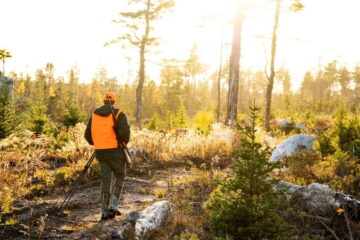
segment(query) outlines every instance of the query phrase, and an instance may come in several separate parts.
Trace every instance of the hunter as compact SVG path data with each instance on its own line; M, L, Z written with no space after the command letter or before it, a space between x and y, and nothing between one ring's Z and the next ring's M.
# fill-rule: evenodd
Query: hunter
M125 178L126 172L126 164L124 154L121 148L121 144L125 145L129 142L130 136L130 128L125 114L121 111L113 107L117 98L114 93L110 92L105 94L103 101L104 105L96 109L89 120L85 132L85 138L90 145L94 145L95 155L99 163L101 171L101 207L102 211L101 216L101 220L112 219L117 215L122 215L118 207ZM113 173L114 178L111 177Z

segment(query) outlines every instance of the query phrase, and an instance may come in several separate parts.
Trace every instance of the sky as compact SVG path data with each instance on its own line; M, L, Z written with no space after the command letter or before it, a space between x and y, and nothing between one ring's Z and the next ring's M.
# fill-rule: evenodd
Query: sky
M135 80L138 66L138 53L133 49L123 49L120 44L103 47L104 43L116 38L123 32L120 25L111 22L122 11L127 11L127 0L0 0L1 11L0 18L0 49L6 48L14 56L7 60L6 70L34 74L36 69L45 67L47 62L54 63L57 76L66 76L66 71L75 65L80 71L80 82L89 82L100 67L107 67L109 77L116 76L120 83ZM148 57L147 71L150 79L158 83L162 59L186 59L193 44L197 44L202 62L208 65L209 73L216 71L219 62L220 40L222 32L225 44L223 62L229 58L232 30L229 20L233 13L235 1L239 2L244 7L251 3L251 7L247 9L243 29L241 60L240 64L242 69L263 70L270 55L271 35L274 19L274 2L270 0L177 0L175 8L155 25L155 34L161 38L161 45L155 48ZM304 73L309 70L315 70L333 60L351 68L360 61L357 55L360 41L360 35L356 30L356 23L360 22L360 0L302 0L305 7L302 11L295 13L287 11L285 5L280 17L278 48L276 60L276 68L284 67L289 70L292 78L293 89L299 89Z

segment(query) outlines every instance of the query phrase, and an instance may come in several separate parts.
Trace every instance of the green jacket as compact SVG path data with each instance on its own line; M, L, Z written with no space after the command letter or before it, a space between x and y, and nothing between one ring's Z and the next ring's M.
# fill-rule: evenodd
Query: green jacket
M120 139L126 143L128 143L130 138L130 127L127 120L125 113L121 112L118 118L117 124L118 136L120 136ZM101 149L95 150L95 153L98 160L115 159L120 157L118 156L123 156L123 154L121 150L121 148L116 148L112 149ZM96 114L102 116L108 116L112 114L110 106L106 104L94 110L94 114ZM91 133L91 127L92 119L90 116L85 132L85 138L90 145L93 145L93 141ZM115 115L118 113L119 109L113 108L114 110Z

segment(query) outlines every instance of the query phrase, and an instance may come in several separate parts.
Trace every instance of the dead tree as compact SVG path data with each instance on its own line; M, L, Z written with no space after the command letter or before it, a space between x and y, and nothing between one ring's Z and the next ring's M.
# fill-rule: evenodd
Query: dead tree
M265 127L267 131L270 131L270 120L271 110L272 94L275 76L275 59L277 43L277 32L279 21L281 2L281 0L276 0L275 22L274 23L272 35L271 55L270 70L270 74L269 76L266 72L267 79L268 77L268 82L266 94L265 115Z
M233 26L233 34L232 47L232 51L230 59L229 80L229 84L227 104L227 110L226 125L232 125L237 118L238 93L239 84L240 70L240 65L241 45L241 41L242 23L244 18L242 12L238 11L234 19Z

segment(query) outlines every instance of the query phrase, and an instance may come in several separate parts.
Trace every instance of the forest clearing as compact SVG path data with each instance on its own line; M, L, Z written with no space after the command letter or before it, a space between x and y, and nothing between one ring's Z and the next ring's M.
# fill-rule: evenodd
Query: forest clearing
M5 35L0 40L0 226L0 239L41 239L202 240L360 240L360 120L359 113L360 91L360 62L354 53L360 39L357 33L345 27L357 20L360 3L354 0L343 3L338 0L133 0L79 1L13 0L2 4L4 10L0 18Z

